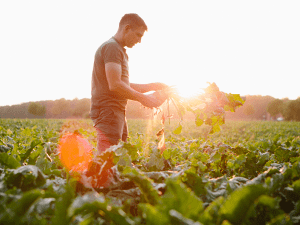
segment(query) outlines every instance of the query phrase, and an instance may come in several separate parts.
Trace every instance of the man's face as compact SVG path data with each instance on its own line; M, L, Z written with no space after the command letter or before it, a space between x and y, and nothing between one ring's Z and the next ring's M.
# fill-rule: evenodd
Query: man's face
M130 28L126 34L125 37L125 46L131 48L136 44L141 42L141 38L143 37L145 30L143 27L138 27L140 28Z

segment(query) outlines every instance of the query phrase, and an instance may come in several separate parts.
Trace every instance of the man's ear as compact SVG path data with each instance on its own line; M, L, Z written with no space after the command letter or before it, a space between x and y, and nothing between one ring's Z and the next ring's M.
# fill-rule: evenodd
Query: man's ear
M128 33L131 28L132 27L128 24L126 24L123 29L124 31L124 33Z

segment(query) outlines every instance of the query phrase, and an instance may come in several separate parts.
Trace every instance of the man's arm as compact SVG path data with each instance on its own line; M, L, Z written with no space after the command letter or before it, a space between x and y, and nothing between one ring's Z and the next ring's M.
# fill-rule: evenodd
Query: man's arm
M162 83L154 83L144 84L140 84L130 83L130 87L135 90L141 93L145 93L151 91L156 91L161 90L168 87L168 86Z
M132 100L138 101L145 106L151 108L155 107L159 107L159 103L155 98L145 95L142 93L136 90L124 83L121 79L122 70L121 65L117 63L110 62L105 64L105 70L108 83L109 87L110 90L114 92L118 95L124 98Z

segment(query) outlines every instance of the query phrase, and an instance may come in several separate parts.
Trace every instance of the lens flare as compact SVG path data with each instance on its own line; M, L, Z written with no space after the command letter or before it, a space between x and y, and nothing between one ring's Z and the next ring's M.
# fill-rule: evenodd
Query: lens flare
M59 153L60 159L62 163L68 170L69 171L81 173L88 170L89 169L89 165L92 159L93 154L92 153L92 147L87 140L86 140L78 134L72 133L67 133L60 139L59 148Z
M90 188L97 188L106 187L110 186L113 181L113 177L115 176L114 165L114 151L107 150L97 154L94 157L92 147L87 140L80 135L75 133L66 133L61 139L59 145L59 153L60 159L62 163L67 169L72 177L82 183L85 187Z

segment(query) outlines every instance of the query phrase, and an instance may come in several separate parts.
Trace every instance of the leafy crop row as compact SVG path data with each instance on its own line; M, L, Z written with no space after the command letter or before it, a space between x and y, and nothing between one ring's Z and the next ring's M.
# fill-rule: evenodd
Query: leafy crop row
M80 133L95 146L95 133L90 121L40 120L0 120L0 224L147 224L206 224L296 224L300 222L300 137L300 123L281 123L229 122L223 127L223 131L208 138L201 137L201 133L193 132L190 125L190 134L185 137L181 134L177 136L166 131L166 148L162 155L157 146L158 139L149 141L142 133L144 128L140 126L135 127L135 121L129 121L132 136L129 143L121 143L106 152L106 158L113 161L107 169L108 186L90 187L72 177L59 160L58 149L59 141L63 134L69 132ZM105 167L105 159L96 165L100 168ZM86 174L87 179L94 176Z

